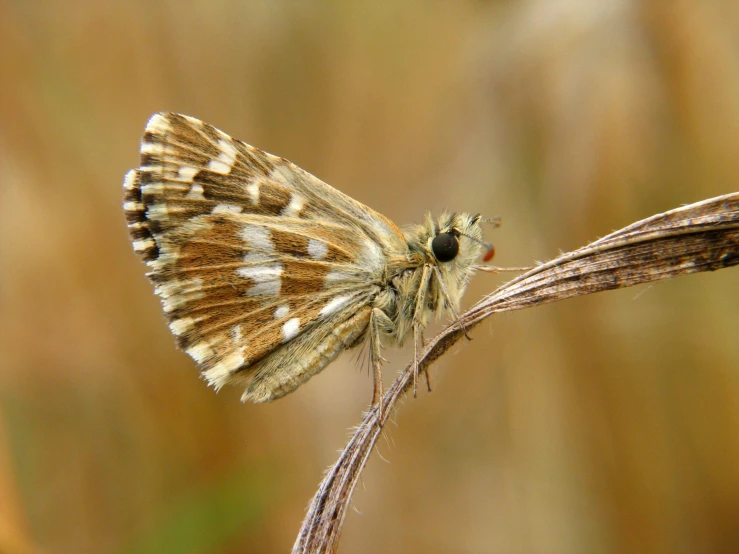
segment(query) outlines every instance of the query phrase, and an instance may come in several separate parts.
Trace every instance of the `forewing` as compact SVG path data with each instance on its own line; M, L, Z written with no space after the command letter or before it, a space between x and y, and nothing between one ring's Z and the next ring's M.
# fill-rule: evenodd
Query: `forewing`
M392 223L289 162L237 141L206 123L178 114L157 114L148 122L141 146L141 167L128 173L124 181L126 214L134 249L144 257L178 344L197 362L206 378L217 388L232 381L250 383L257 377L263 390L246 397L264 401L287 393L319 370L362 332L367 306L384 271L387 253L402 248L402 235ZM318 364L307 368L303 360L310 349L337 350L330 359L319 355ZM273 376L279 365L289 374L278 379ZM339 342L332 329L345 329ZM269 395L269 386L281 389Z

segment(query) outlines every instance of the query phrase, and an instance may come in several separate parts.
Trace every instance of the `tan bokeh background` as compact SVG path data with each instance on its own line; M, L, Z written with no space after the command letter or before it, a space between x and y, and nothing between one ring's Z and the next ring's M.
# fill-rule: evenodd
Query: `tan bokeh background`
M739 188L739 4L731 1L587 0L334 2L252 1L35 2L0 0L0 552L121 553L286 552L292 544L309 498L371 396L371 381L347 354L294 394L271 405L241 405L234 389L215 394L199 378L191 360L175 348L158 303L128 242L121 206L121 176L137 163L137 145L144 124L153 111L172 110L199 117L248 142L283 156L401 224L445 208L503 216L505 226L490 233L501 265L524 265L576 247L645 216ZM342 552L506 553L737 552L739 544L739 272L732 268L496 317L435 367L435 391L404 403L357 491L342 540ZM464 298L466 307L505 279L480 274ZM390 352L388 380L410 355Z

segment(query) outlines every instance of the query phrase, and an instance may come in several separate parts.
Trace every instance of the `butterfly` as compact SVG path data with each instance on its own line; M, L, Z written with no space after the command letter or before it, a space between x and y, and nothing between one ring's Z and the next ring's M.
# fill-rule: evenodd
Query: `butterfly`
M447 212L435 219L427 215L424 223L401 230L387 218L328 185L292 163L248 145L195 118L173 113L158 113L148 121L140 146L140 166L128 172L124 180L124 209L134 250L143 258L177 343L198 365L205 380L217 390L226 384L244 386L242 401L266 402L286 395L319 372L345 350L366 344L374 377L373 405L382 394L381 364L383 344L398 346L413 337L416 357L423 330L431 318L447 315L457 317L460 300L480 258L487 262L493 255L493 247L482 240L482 216Z

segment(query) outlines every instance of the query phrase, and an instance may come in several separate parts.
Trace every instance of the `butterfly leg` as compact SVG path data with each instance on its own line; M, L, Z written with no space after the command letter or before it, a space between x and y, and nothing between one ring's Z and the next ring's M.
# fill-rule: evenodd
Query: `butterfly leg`
M427 369L424 373L427 385L427 391L432 393L432 387L431 382L430 371ZM425 348L427 342L425 338L424 330L422 329L420 333L420 339L422 348Z
M413 372L413 387L414 397L417 397L417 384L419 368L419 363L418 348L419 340L422 340L423 326L422 316L424 312L424 307L432 273L431 266L424 265L421 276L420 283L415 302L412 326L413 330L414 351Z
M369 325L370 361L372 366L374 383L373 389L372 406L378 408L381 404L384 391L381 368L384 360L381 355L382 345L380 339L381 327L392 326L392 322L384 312L378 308L374 308L371 313Z
M451 300L444 281L437 266L433 268L437 277L437 280L440 284L440 286L445 303L448 307L452 314L452 316L467 340L472 340L468 334L466 328L462 322L456 307Z
M424 373L425 379L426 379L427 389L428 392L432 392L432 387L431 382L430 371L427 367L427 369ZM424 334L422 329L421 334L421 341L422 347L426 347L426 342Z

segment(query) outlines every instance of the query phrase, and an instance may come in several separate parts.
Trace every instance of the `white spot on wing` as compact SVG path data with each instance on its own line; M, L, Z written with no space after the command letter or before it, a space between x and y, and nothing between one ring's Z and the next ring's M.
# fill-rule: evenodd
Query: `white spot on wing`
M250 265L254 265L260 263L265 264L272 263L276 263L275 254L266 254L262 252L248 252L243 258L244 263Z
M338 282L347 281L355 281L359 279L357 273L343 270L332 270L326 275L324 284L325 288L329 288Z
M177 178L180 180L187 182L192 182L195 175L198 173L199 169L193 167L185 166L181 166L178 171Z
M243 335L242 330L240 324L237 324L232 327L231 334L232 340L235 344L239 344L243 342Z
M246 360L242 353L237 351L238 352L233 352L216 363L213 367L204 372L204 375L209 382L217 389L226 383L232 372L245 364Z
M235 272L241 276L252 280L256 283L245 293L249 296L278 296L281 288L281 276L283 269L283 264L274 261L274 247L269 230L263 226L255 225L246 225L242 231L242 237L246 243L254 251L247 253L244 257L244 264L250 264L239 268Z
M142 185L141 189L143 194L147 194L156 195L163 194L170 190L176 190L180 191L184 190L188 190L186 186L183 188L176 188L169 184L166 187L165 184L161 182L155 182Z
M143 204L138 202L125 202L123 206L124 210L127 211L143 211L145 208Z
M282 328L283 339L283 343L288 341L295 337L299 333L300 322L299 318L292 318L285 323Z
M272 263L274 264L257 265L241 267L235 271L240 277L248 278L256 283L246 291L246 296L278 296L280 292L283 267L281 263Z
M247 193L253 205L258 205L259 201L259 183L249 183L246 188Z
M139 252L144 251L155 246L156 244L152 238L146 238L148 239L137 240L133 242L133 247L134 251Z
M216 173L223 174L227 174L230 172L231 166L223 162L219 159L211 159L206 169Z
M335 298L330 301L319 313L319 317L327 317L338 311L346 305L351 301L352 297L351 295L343 295Z
M154 220L169 220L169 213L167 205L162 203L157 203L149 206L147 212L148 218Z
M204 293L202 290L202 279L194 279L187 281L176 281L156 287L155 291L162 299L162 303L165 314L183 306L189 302L204 297Z
M300 196L294 193L293 193L290 200L289 204L281 211L281 215L285 217L297 217L303 208L305 204L305 200Z
M155 288L155 293L159 295L163 298L167 298L173 295L182 294L189 294L201 292L203 285L203 281L201 277L184 281L174 280L160 285Z
M170 330L177 336L181 335L194 327L195 323L194 319L190 317L187 317L175 320L174 320L169 324Z
M274 280L266 281L258 283L246 291L247 296L259 297L261 296L272 297L280 295L281 282L278 278Z
M244 364L245 360L244 356L240 352L235 352L224 358L211 369L212 372L217 373L224 372L229 373Z
M222 139L219 139L218 146L221 151L218 158L210 160L207 169L216 173L223 174L228 174L231 170L235 162L235 159L238 152L235 146L230 141Z
M201 200L205 200L204 193L204 189L202 185L198 183L196 183L191 186L186 198L191 199Z
M265 227L257 225L246 225L242 231L242 237L247 244L253 249L267 253L274 253L274 245L272 241L270 231Z
M281 264L270 264L272 265L251 266L241 267L237 269L237 273L244 278L248 278L257 282L264 282L276 279L279 279L282 273L282 268Z
M328 248L324 242L314 239L310 239L308 243L307 249L308 253L312 258L317 260L321 260L325 258L328 252Z
M275 319L280 319L284 317L288 314L290 310L288 306L286 305L282 305L275 310L274 315Z
M220 139L219 142L219 146L222 151L222 156L224 156L231 160L231 163L233 163L238 153L238 151L234 144L230 140Z
M163 309L166 314L182 307L190 301L202 298L205 294L201 293L195 293L186 295L179 294L171 296L162 300Z
M166 134L171 130L171 126L166 116L162 114L156 114L151 117L147 123L146 127L146 131L155 134Z
M197 363L202 363L206 359L214 354L212 349L207 341L201 341L186 350L186 353L192 357Z
M163 152L163 147L161 144L150 142L142 142L140 149L141 154L161 155Z
M134 185L136 174L136 170L130 170L125 174L123 185L125 189L132 190L136 187Z
M213 208L212 212L213 214L222 213L241 213L243 209L239 206L231 204L218 204Z

